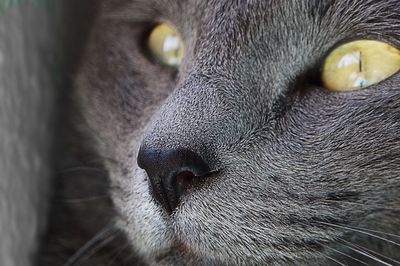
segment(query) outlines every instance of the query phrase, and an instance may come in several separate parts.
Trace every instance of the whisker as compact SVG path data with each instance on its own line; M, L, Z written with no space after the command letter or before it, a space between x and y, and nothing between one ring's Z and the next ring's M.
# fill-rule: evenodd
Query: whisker
M341 263L341 262L336 259L335 259L324 253L315 249L311 249L318 253L330 260L342 266L346 266L346 264Z
M73 254L63 266L70 266L79 265L79 263L87 259L94 254L100 249L117 237L119 231L115 227L113 223L111 223L106 226L98 233L78 250L74 255Z
M351 228L362 230L374 233L377 233L385 235L390 236L397 238L400 238L400 235L398 235L390 233L383 232L381 231L368 229L354 226L348 226Z
M118 258L129 246L129 244L125 244L124 246L118 249L116 255L115 255L112 257L111 258L110 262L106 265L111 266L114 264L114 263Z
M84 166L74 166L76 167L71 167L62 169L56 172L58 174L67 174L77 172L96 172L105 174L108 172L104 169L96 167Z
M397 264L398 265L400 265L400 261L398 261L394 259L388 257L375 251L365 247L363 247L357 244L353 243L351 243L343 239L340 239L345 242L346 242L351 245L360 249L362 249L369 252L379 256L388 260Z
M356 232L373 237L377 239L379 239L392 244L400 247L400 243L398 243L396 242L385 238L372 233L366 232L362 230L356 229L346 226L340 225L324 222L317 222L326 225L340 228Z
M56 199L57 202L67 203L71 203L73 204L78 203L82 203L94 201L99 200L107 199L111 198L107 195L102 195L98 196L88 197L81 198L63 199Z
M345 266L347 265L343 263L342 263L339 261L325 254L322 255L333 261L340 265Z
M325 245L319 242L316 243L318 243L322 246L326 248L330 249L337 253L349 258L360 263L364 265L368 265L367 263L360 260L350 255L335 249L327 245Z
M363 207L367 206L367 205L363 203L347 201L339 200L328 199L324 199L319 201L326 202L333 202L342 203L351 204L359 206L363 206ZM387 207L387 206L382 205L378 204L374 204L374 205L368 207L373 207L378 208L383 210L400 211L400 208Z
M359 254L369 258L384 265L390 266L394 266L393 265L382 260L364 250L359 248L360 247L353 247L355 246L351 243L345 240L340 238L345 244L346 242L345 246L351 250Z

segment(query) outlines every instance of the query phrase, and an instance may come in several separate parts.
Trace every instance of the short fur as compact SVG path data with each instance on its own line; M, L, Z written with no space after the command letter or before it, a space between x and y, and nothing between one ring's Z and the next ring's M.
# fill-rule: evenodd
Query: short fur
M334 264L338 262L358 265L360 260L372 264L377 263L358 253L350 242L399 261L400 247L381 238L396 240L400 232L400 73L364 90L332 94L315 81L323 58L338 44L355 39L371 39L385 41L400 49L400 2L396 0L300 0L277 1L273 0L204 1L108 0L104 4L94 27L77 80L76 95L90 136L95 138L97 151L109 172L113 189L111 195L119 213L117 225L126 233L134 252L150 265L247 265ZM136 158L141 144L156 150L186 148L198 153L218 173L204 182L201 187L187 193L172 216L166 215L149 194L147 174L137 166ZM144 44L146 34L156 23L165 21L174 25L182 35L186 46L186 56L178 71L154 63L149 57Z

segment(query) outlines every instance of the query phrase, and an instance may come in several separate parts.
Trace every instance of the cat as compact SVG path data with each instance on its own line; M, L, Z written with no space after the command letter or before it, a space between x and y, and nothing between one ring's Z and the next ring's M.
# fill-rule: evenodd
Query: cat
M341 44L359 40L377 40L400 49L400 2L396 0L289 0L285 1L263 0L214 1L108 0L103 2L93 28L76 78L75 97L78 111L83 119L84 134L94 141L94 149L109 174L111 196L116 210L115 225L126 237L128 254L135 254L143 265L378 265L399 264L400 204L400 72L396 73L369 87L347 92L333 92L326 89L319 78L325 58ZM172 24L182 37L185 53L178 67L165 66L153 59L148 46L149 33L160 23Z

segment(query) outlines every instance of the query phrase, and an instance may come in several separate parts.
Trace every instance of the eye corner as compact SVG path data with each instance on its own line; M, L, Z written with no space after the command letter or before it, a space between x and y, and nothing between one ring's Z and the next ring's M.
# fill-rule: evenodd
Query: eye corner
M142 30L140 36L137 41L141 53L151 62L156 64L156 62L153 62L152 56L150 51L148 48L148 40L149 36L155 27L161 23L162 22L152 21L148 21L141 26L142 28Z

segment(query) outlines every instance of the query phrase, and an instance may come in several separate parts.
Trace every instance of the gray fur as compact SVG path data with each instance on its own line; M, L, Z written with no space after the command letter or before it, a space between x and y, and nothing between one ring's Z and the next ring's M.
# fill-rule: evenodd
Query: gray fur
M328 52L338 43L355 39L374 39L386 41L400 48L400 2L396 0L328 0L276 1L272 0L224 1L201 0L167 1L116 0L106 1L96 22L77 81L77 98L90 133L97 141L96 147L110 173L113 186L112 197L120 214L118 225L127 235L135 252L151 265L235 264L282 265L303 263L312 265L333 263L332 259L346 260L331 248L358 257L339 240L344 239L399 260L400 247L332 224L362 228L400 235L400 87L400 73L365 90L343 93L332 93L310 81ZM199 153L218 174L205 181L204 186L185 195L181 204L172 217L168 217L149 195L146 173L136 165L138 148L143 143L154 149L186 148ZM182 34L186 44L186 56L179 71L154 64L143 52L142 39L152 23L166 20L174 25ZM348 263L358 264L349 258Z

